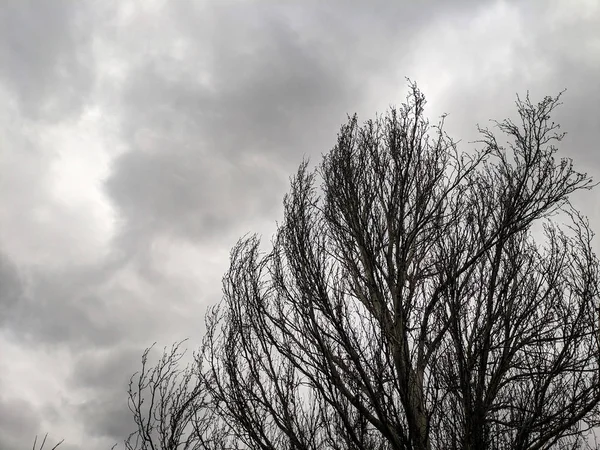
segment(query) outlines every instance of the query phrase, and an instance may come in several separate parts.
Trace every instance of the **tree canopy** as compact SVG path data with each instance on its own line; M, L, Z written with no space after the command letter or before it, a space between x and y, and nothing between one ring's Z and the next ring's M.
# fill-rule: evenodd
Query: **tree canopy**
M516 101L518 121L507 119L479 129L481 138L472 150L463 153L444 130L444 119L432 126L424 116L425 97L413 83L405 104L361 125L355 115L339 131L337 142L314 171L303 161L284 200L284 217L267 252L262 251L258 236L245 236L232 250L230 267L223 280L224 300L207 314L207 336L192 365L180 370L178 344L152 370L146 366L132 381L129 401L139 429L129 439L128 448L145 449L383 449L537 449L585 447L600 416L598 265L588 221L569 201L573 193L595 186L589 176L574 170L571 159L556 156L563 135L551 118L561 95L532 103L528 97Z

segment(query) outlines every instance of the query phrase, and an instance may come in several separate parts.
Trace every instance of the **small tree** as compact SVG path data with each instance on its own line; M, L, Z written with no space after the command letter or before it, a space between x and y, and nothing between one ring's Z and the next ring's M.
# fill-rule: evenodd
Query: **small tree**
M570 159L555 160L556 146L563 136L550 118L560 96L532 104L528 98L516 101L520 121L495 122L497 130L510 140L505 149L491 130L481 129L480 150L462 154L443 130L443 121L432 127L424 117L425 98L413 84L406 104L360 126L355 115L341 130L337 143L314 172L303 162L284 201L284 217L268 253L262 253L256 235L240 240L231 253L231 266L224 279L224 300L208 314L205 346L198 360L206 367L198 375L211 401L206 403L227 433L231 448L272 449L534 449L583 447L589 430L598 422L600 394L599 364L598 261L592 250L589 222L568 202L572 193L594 186L588 176L574 171ZM564 226L550 219L559 216Z
M221 449L226 441L226 436L211 406L209 394L197 370L202 368L189 365L182 368L179 363L186 353L181 348L183 341L173 345L169 351L165 349L162 356L155 366L148 367L148 357L153 347L146 349L142 357L142 369L130 378L128 394L128 404L137 428L125 441L125 449L130 450L213 450Z

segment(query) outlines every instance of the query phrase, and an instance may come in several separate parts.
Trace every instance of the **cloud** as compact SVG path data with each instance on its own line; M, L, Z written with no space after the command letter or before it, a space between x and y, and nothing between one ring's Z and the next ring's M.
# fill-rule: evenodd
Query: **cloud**
M429 111L434 117L443 113L450 113L446 122L450 135L462 140L462 149L468 148L478 136L475 125L492 126L489 120L516 116L514 101L517 95L524 97L529 91L532 101L536 102L548 95L554 96L567 89L562 98L563 104L555 112L554 119L568 135L559 147L560 155L574 158L576 165L594 170L599 177L600 154L597 150L593 120L600 112L600 104L592 99L597 98L600 90L595 80L600 70L600 54L594 50L600 43L595 29L600 22L600 8L584 1L576 8L565 2L553 1L551 9L544 3L532 2L525 5L515 2L496 2L488 8L482 8L475 14L458 17L454 21L435 20L419 32L409 59L415 78L429 99Z
M23 448L25 442L24 437L31 438L31 445L33 442L32 430L38 430L40 423L40 413L29 403L21 399L13 397L7 397L3 395L0 399L0 448L7 450L15 450Z
M269 0L212 2L133 0L94 3L62 1L48 3L12 0L0 12L0 354L10 357L0 359L1 386L11 386L11 395L0 399L0 447L10 449L30 445L35 433L55 432L74 448L106 448L130 431L124 388L144 348L157 340L161 346L191 336L190 348L202 337L204 308L220 299L220 283L232 244L244 233L258 231L269 237L281 215L281 201L291 175L306 155L316 165L333 144L340 124L356 111L362 121L405 99L406 75L417 81L429 100L428 113L432 120L447 111L449 130L465 149L476 135L474 125L514 114L514 95L531 90L533 100L568 89L556 118L568 133L563 150L589 171L600 171L597 125L599 60L597 30L600 14L596 2L551 2L471 1L452 2L330 1L274 2Z
M53 122L77 113L85 102L87 96L93 85L93 65L86 47L89 45L92 19L82 5L65 0L55 1L51 3L14 0L8 0L0 12L0 79L5 83L5 87L17 97L21 111L27 116L34 117L39 120Z
M257 216L272 214L279 207L287 179L304 155L318 157L328 150L340 124L368 98L370 79L393 63L398 54L394 40L401 42L426 19L425 9L413 8L407 12L382 1L379 9L357 3L340 16L339 5L313 4L311 8L258 2L211 6L182 2L168 8L153 8L128 21L129 30L139 30L140 34L124 40L132 46L144 35L144 56L137 54L120 79L122 136L129 150L114 162L114 169L107 183L107 191L126 220L128 246L139 240L144 247L154 232L176 233L194 240L209 239ZM383 17L387 18L383 26L373 24ZM142 34L152 29L155 36Z
M141 355L138 347L134 346L117 349L108 349L101 352L95 351L88 351L80 355L74 363L71 375L71 385L74 390L80 389L95 394L74 407L74 413L81 419L85 433L92 437L111 437L115 442L120 441L136 428L127 405L127 393L129 378L122 375L126 373L131 375L139 369Z
M10 319L10 314L14 307L22 300L24 288L23 287L22 280L17 268L4 255L0 254L0 327Z
M196 239L210 239L215 232L224 233L229 227L269 213L278 205L291 168L303 153L314 153L315 130L334 130L345 115L337 109L341 99L348 97L353 84L349 84L340 67L322 55L311 54L292 30L274 21L253 32L242 11L234 13L213 11L211 17L217 22L219 33L211 36L210 81L204 84L195 80L191 74L177 72L183 61L199 60L204 51L201 43L175 60L170 56L162 56L131 70L124 85L123 136L131 150L115 161L113 173L107 184L107 190L139 237L141 230L166 230ZM183 42L192 42L195 35L183 34Z

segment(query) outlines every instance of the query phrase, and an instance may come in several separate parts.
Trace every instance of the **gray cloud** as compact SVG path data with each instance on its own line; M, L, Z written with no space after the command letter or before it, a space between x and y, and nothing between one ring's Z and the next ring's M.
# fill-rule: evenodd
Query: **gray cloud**
M10 0L0 9L0 78L17 97L24 114L46 121L55 121L66 115L77 114L93 84L93 61L87 47L90 40L91 21L82 5L65 0L55 1L51 3L14 0Z
M108 350L99 354L95 352L84 353L75 362L71 377L73 389L79 389L92 390L97 395L76 407L76 415L81 418L86 433L90 436L107 437L116 442L120 441L131 433L135 426L127 405L127 393L129 377L124 374L131 375L139 369L141 355L139 347L127 347L119 349Z
M33 343L40 342L50 345L67 345L76 347L116 345L122 338L127 329L118 329L118 322L109 308L108 299L98 297L97 291L102 287L96 279L99 273L82 270L47 270L30 273L29 295L14 309L12 327L22 339Z
M32 445L35 434L39 428L41 421L40 413L29 403L21 399L4 396L0 398L0 448L7 450L17 450L23 448L24 444Z
M23 293L23 286L21 277L17 269L5 255L0 254L0 326L10 320L11 314L17 304L22 301Z
M229 248L242 233L257 231L268 233L279 217L287 180L305 155L315 162L334 144L339 125L355 110L363 120L404 99L406 75L416 80L429 98L431 118L448 111L449 132L465 144L475 137L475 123L514 114L513 96L530 89L534 99L568 88L557 117L568 133L564 150L590 172L600 168L597 125L599 59L594 49L600 12L571 6L571 2L474 2L310 1L296 2L110 2L94 5L81 2L12 2L0 12L0 100L0 130L6 138L0 147L0 308L0 345L23 357L5 381L22 387L39 379L24 377L40 349L58 363L45 365L50 387L30 386L34 392L60 392L34 401L9 396L0 399L0 447L11 449L31 445L34 434L49 431L67 438L67 448L106 448L132 430L124 392L130 374L137 369L142 350L156 340L161 346L188 336L201 338L204 307L217 301ZM54 170L89 158L91 144L100 146L108 165L104 176L93 173L93 162L82 168L92 174L77 179L90 194L72 199L56 188L63 174ZM73 143L52 137L60 126L62 135L81 137ZM87 113L99 118L90 125L82 119ZM91 205L101 196L108 206Z
M271 212L278 204L291 167L296 164L303 153L315 153L314 140L326 141L318 130L334 130L344 117L338 106L354 87L358 94L358 84L348 83L348 78L337 64L327 61L326 55L312 54L299 41L299 37L280 23L268 24L250 39L220 16L218 39L230 38L213 44L214 58L210 86L201 86L183 76L179 79L168 78L169 67L181 64L165 59L142 66L131 73L124 94L126 100L124 137L131 145L130 152L117 160L113 174L107 185L109 193L139 235L139 228L169 229L194 238L209 238L216 232L223 233L228 227ZM244 39L256 48L244 51Z
M140 151L129 152L117 160L113 174L107 184L107 190L127 221L123 230L126 234L126 239L122 239L122 249L129 248L132 253L137 245L146 245L146 234L157 232L175 233L198 240L214 238L215 234L235 225L237 220L244 221L255 215L268 214L280 197L282 181L278 173L247 161L231 161L200 148L180 149L167 142L164 149L150 152Z
M30 274L29 278L28 295L22 296L18 302L9 300L6 314L10 321L6 326L25 343L32 345L57 346L65 347L77 352L92 348L100 349L113 348L117 351L124 345L135 343L139 352L151 339L160 338L166 330L185 329L202 320L201 293L187 291L184 283L166 279L147 280L160 269L147 261L142 267L129 266L87 267L58 271L46 270ZM136 278L141 282L140 289L132 290L128 283L135 282ZM12 289L8 284L7 294L11 293L10 289L18 294L19 285L14 280ZM148 329L157 330L154 336L148 334ZM119 376L124 377L127 372L121 372Z
M138 239L144 247L147 236L158 230L176 232L194 239L210 239L216 232L223 234L230 227L273 212L279 205L288 177L305 154L317 157L331 146L333 136L346 115L362 105L369 93L369 79L393 63L400 47L408 45L411 31L431 15L424 8L413 8L408 12L387 2L375 6L357 3L342 16L337 5L325 6L315 3L309 7L275 6L268 2L195 8L192 3L181 2L168 11L161 34L183 43L181 54L164 43L152 51L158 56L142 60L127 76L123 86L123 137L131 150L117 160L106 188L126 219L129 230L126 240L130 246ZM370 22L384 17L385 23L372 29ZM361 27L369 32L357 33Z

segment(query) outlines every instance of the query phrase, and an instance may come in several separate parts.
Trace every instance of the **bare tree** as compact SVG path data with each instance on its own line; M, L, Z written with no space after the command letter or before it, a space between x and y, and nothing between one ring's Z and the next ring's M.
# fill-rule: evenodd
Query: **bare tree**
M148 357L153 347L147 348L143 355L141 371L131 376L128 393L128 404L137 428L124 443L127 450L197 450L201 449L212 450L222 449L226 441L225 436L209 405L210 396L197 371L202 368L191 364L180 367L180 363L185 353L181 348L183 341L173 345L170 350L165 349L161 359L153 366L148 368Z
M47 439L48 433L46 433L42 441L38 450L43 450ZM64 439L63 439L53 446L51 450L56 450L64 441ZM36 450L37 440L37 435L36 435L34 440L33 449L34 450Z
M224 301L208 316L204 378L219 414L236 432L236 438L248 449L524 449L575 448L585 445L586 433L599 419L598 262L592 250L589 222L568 202L571 194L594 186L587 175L574 171L570 159L555 160L556 145L564 137L550 118L561 97L547 97L537 104L517 99L518 121L495 122L495 130L481 129L480 150L462 154L443 130L443 121L432 127L424 117L425 98L414 84L405 105L361 126L355 116L341 129L337 143L314 173L303 162L285 199L284 223L279 227L269 252L263 253L256 235L241 240L232 251L230 268L224 279ZM498 142L496 132L508 139L507 149Z
M207 315L207 334L194 366L180 372L177 346L150 372L145 367L129 394L137 427L135 449L218 448L274 450L515 449L585 448L590 429L600 420L599 274L590 225L569 201L571 194L595 186L587 175L574 171L570 159L554 159L563 135L549 117L559 103L560 95L532 104L529 98L517 100L518 121L495 122L495 130L480 129L479 149L463 154L443 130L444 118L434 127L424 117L425 98L413 83L406 104L360 126L355 115L341 128L337 143L314 172L303 162L284 201L284 218L267 253L256 236L245 237L232 250L230 267L224 278L224 299ZM506 148L500 144L495 132L509 140Z

